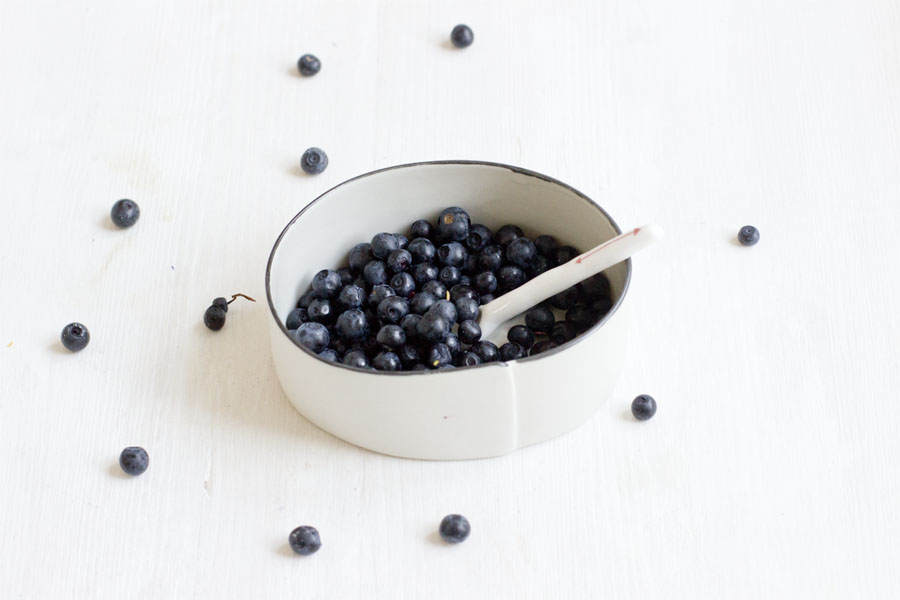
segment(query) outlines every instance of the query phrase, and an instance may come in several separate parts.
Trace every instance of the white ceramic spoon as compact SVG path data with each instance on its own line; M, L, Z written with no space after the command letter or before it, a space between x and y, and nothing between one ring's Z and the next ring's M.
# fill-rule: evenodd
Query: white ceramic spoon
M648 224L623 233L593 248L564 264L549 270L511 291L482 306L479 324L482 331L482 339L488 339L502 324L526 311L540 302L624 260L662 238L664 233L658 225Z

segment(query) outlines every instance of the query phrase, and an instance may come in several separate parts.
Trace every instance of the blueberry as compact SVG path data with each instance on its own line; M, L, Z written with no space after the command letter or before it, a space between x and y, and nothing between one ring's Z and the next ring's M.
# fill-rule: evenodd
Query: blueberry
M574 326L578 332L582 332L590 328L598 319L598 315L587 307L583 305L576 305L567 311L565 315L565 320Z
M227 314L228 310L228 300L223 297L216 297L212 302L212 306L216 306L222 308Z
M85 348L88 344L90 340L90 335L88 330L82 323L74 322L65 326L61 333L61 341L65 348L73 352L77 352ZM222 323L224 325L224 312L221 313ZM208 314L214 307L211 306L207 311ZM218 329L222 328L219 325Z
M315 147L311 147L304 152L301 158L301 169L308 174L313 175L318 174L324 171L328 165L328 158L325 152L319 148Z
M377 341L384 346L391 349L401 348L406 342L406 336L401 326L394 324L388 324L381 327L376 337Z
M500 346L499 350L500 360L506 362L527 356L526 350L518 344L511 342L507 342Z
M320 298L331 298L338 293L342 286L340 274L335 271L326 269L320 271L313 277L311 287L316 296Z
M376 309L382 301L389 297L397 296L394 290L391 286L386 284L374 285L372 290L369 294L368 299L368 304L371 308Z
M498 283L496 275L491 271L484 271L476 275L474 279L474 287L478 292L483 294L488 293L492 293L498 288Z
M439 532L443 540L449 543L460 543L464 541L469 537L471 529L469 521L464 516L457 514L451 514L444 517L440 523Z
M136 476L140 475L148 469L149 465L149 456L146 450L141 447L127 447L120 452L119 463L123 471L129 475Z
M578 286L582 292L589 298L594 299L610 295L610 283L608 278L605 274L601 272L579 283Z
M482 340L472 345L471 349L480 356L483 362L493 362L499 360L499 350L496 345L489 341L485 340Z
M534 356L552 349L557 347L557 344L551 340L547 340L534 344L530 350L530 356Z
M657 408L657 404L654 398L645 394L635 397L631 406L631 412L636 419L642 421L650 419L656 414Z
M512 290L522 285L526 280L526 276L524 272L520 267L513 265L505 265L497 272L498 289L503 292Z
M479 365L483 362L480 356L475 353L471 351L467 351L461 354L460 354L456 361L457 367L467 367Z
M431 224L426 220L422 219L416 221L410 226L410 233L412 238L430 238L432 231Z
M524 235L522 229L515 225L507 224L498 229L494 236L494 243L499 246L505 248L514 240Z
M329 349L333 349L339 356L342 356L348 352L352 347L352 341L346 341L340 338L338 333L338 335L332 335L329 345Z
M335 349L327 348L319 353L318 357L328 362L339 362L340 358L338 353Z
M506 258L511 263L517 265L523 269L529 267L531 263L534 259L537 253L534 243L526 237L516 237L506 248Z
M414 278L408 273L396 273L390 280L390 286L398 296L408 299L415 291L416 285Z
M463 320L458 327L457 334L460 340L461 341L466 344L473 344L479 341L482 335L482 331L478 323L473 320Z
M607 314L613 306L613 300L608 296L597 299L591 302L590 309L594 312L598 319Z
M321 67L321 62L317 57L311 54L305 54L298 59L297 67L302 76L312 76L318 73Z
M468 215L462 208L456 207L451 207L442 211L438 218L435 231L435 235L438 240L443 243L454 241L464 241L468 236L470 220Z
M341 313L337 318L335 326L335 333L343 340L349 342L354 342L364 340L369 333L369 321L364 312L358 309L349 309Z
M432 342L441 342L449 332L450 328L450 323L438 312L428 311L417 324L416 328L419 338L425 341Z
M371 358L378 353L383 350L382 344L378 343L376 335L369 335L366 339L362 341L361 346L362 350L366 353L367 357Z
M414 314L410 313L401 320L400 325L404 332L408 341L413 341L418 337L417 326L421 318L421 314Z
M309 320L305 309L299 308L294 308L288 315L285 321L285 327L289 330L297 329L301 324Z
M441 283L448 287L451 287L459 283L461 276L461 272L457 267L451 266L445 266L440 270L438 278Z
M313 526L301 526L293 530L289 536L289 543L292 550L299 555L309 555L314 553L321 548L321 543L319 533Z
M446 344L442 343L434 343L429 349L426 362L427 366L435 369L450 364L452 360L452 355Z
M458 315L456 307L454 303L448 300L441 299L436 302L428 309L427 313L435 312L439 314L452 326L457 320Z
M462 268L463 274L473 276L480 270L479 265L479 254L472 252L471 251L467 257L465 265Z
M526 312L525 319L526 326L534 332L539 333L549 333L555 321L554 313L549 308L539 305Z
M396 324L409 313L409 305L406 300L397 296L390 296L381 301L378 305L377 312L379 318L382 324Z
M553 296L549 300L550 304L555 308L562 310L567 310L572 308L577 304L579 297L579 291L577 286L573 286Z
M329 330L323 324L314 322L308 322L300 325L300 327L294 332L296 340L301 344L317 354L323 351L328 347L330 340Z
M482 294L479 299L479 305L484 305L489 303L495 299L494 295L492 294Z
M526 273L532 278L536 277L545 272L554 266L551 262L550 259L545 256L538 254L532 262L528 269L526 269Z
M521 325L515 325L508 330L507 337L509 342L517 344L528 350L534 343L534 336L528 327Z
M369 360L365 352L360 349L355 349L347 352L342 359L342 363L345 365L358 368L365 368L370 366Z
M111 218L114 224L120 228L128 228L135 224L139 218L140 214L139 206L133 201L129 199L121 199L114 203L111 210Z
M441 299L446 299L448 298L447 294L448 290L447 286L439 280L432 280L425 283L421 288L421 292L430 294L436 298Z
M538 254L542 255L549 258L558 246L557 240L549 235L541 235L535 238L534 243Z
M204 314L204 324L210 329L214 331L218 331L224 326L226 319L226 311L220 306L211 305L206 310ZM63 341L64 345L67 343L64 336ZM64 328L63 335L65 336L66 331Z
M466 25L461 24L456 26L451 30L450 38L453 45L457 48L464 48L470 46L474 40L474 35L471 29Z
M460 267L464 265L468 255L464 246L458 242L453 241L440 246L437 251L438 262L443 265L447 266Z
M478 294L475 290L468 286L458 284L450 289L450 301L455 303L461 298L471 298L477 300Z
M399 233L394 234L397 239L400 249L406 249L410 240L404 235Z
M738 235L738 240L742 246L753 246L759 241L760 237L759 231L755 226L747 225L740 228Z
M407 270L412 265L412 255L406 250L402 249L398 249L391 252L388 256L386 263L390 270L395 273L400 273Z
M447 346L451 354L454 358L458 356L462 351L462 344L458 336L450 332L444 339L443 344Z
M397 349L396 353L400 360L401 364L404 368L408 369L414 365L421 362L421 359L418 351L413 345L407 344Z
M480 224L474 224L470 226L468 237L466 239L466 245L470 251L477 252L482 250L491 243L493 236L492 231L484 225Z
M418 237L409 242L407 249L410 253L415 264L424 263L430 263L434 260L436 253L436 249L434 245L430 240L423 237Z
M357 272L361 272L367 264L375 258L371 251L371 244L367 243L358 243L351 250L348 257L348 262L351 269Z
M498 245L490 245L484 248L484 249L479 257L479 267L484 270L495 272L499 270L504 265L504 250Z
M336 311L332 306L330 300L319 298L315 298L310 304L307 313L310 321L327 324L333 322L336 316Z
M559 321L554 324L550 332L549 337L552 341L559 345L561 345L575 338L577 333L577 330L575 325L566 321Z
M343 287L340 292L337 300L340 305L345 309L359 308L365 303L367 296L364 289L354 284L350 284Z
M411 272L415 280L419 285L423 285L429 281L437 279L439 274L439 270L438 267L430 263L421 263L413 266Z
M458 285L461 285L472 288L472 281L470 277L466 275L461 275L459 279Z
M467 320L477 320L480 315L480 310L478 302L472 298L464 297L459 299L454 303L457 310L457 318L459 322Z
M386 283L388 274L386 263L379 260L373 260L366 264L363 271L364 276L367 283L372 286Z
M307 309L312 300L316 298L315 293L310 290L301 295L298 301L297 307Z
M573 246L561 246L556 249L551 257L557 266L568 262L577 256L578 256L578 252Z
M394 234L383 232L375 235L371 241L371 251L376 258L384 260L395 250L399 249L399 242Z
M383 371L396 371L401 369L401 362L397 354L390 352L381 352L376 355L372 361L372 365L376 370Z
M437 298L430 294L425 292L421 292L412 297L410 304L410 311L415 314L419 315L423 315L437 302Z

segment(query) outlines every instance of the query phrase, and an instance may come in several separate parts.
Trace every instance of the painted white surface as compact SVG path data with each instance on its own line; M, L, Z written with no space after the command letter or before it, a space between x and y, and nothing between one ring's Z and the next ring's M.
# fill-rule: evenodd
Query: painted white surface
M607 2L274 2L192 3L167 0L86 3L46 1L0 3L0 343L0 589L11 598L324 597L893 598L899 595L900 362L900 8L893 0ZM234 303L224 331L206 332L200 318L211 297L240 291L261 297L266 254L282 225L315 195L352 175L389 164L440 158L475 158L519 164L560 178L594 197L623 224L657 221L669 234L660 250L635 258L630 349L614 399L589 423L564 437L496 459L451 463L418 462L377 456L338 441L305 421L282 395L270 361L265 306ZM434 529L446 512L466 513L474 525L471 540L452 549L435 542ZM319 527L325 546L306 560L290 556L285 537L299 523ZM138 479L124 479L115 463L119 449L135 443L149 448L151 469ZM59 350L57 333L74 318L89 325L92 345L76 357ZM121 196L140 202L142 219L131 232L110 229L107 210ZM327 149L332 164L316 179L299 175L298 156L312 144ZM650 392L661 404L656 419L637 424L627 415L630 399ZM450 50L445 37L458 21L472 25L477 41L462 53ZM322 57L323 71L313 79L299 79L293 63L307 50ZM733 234L747 223L760 227L761 243L750 250L736 245Z

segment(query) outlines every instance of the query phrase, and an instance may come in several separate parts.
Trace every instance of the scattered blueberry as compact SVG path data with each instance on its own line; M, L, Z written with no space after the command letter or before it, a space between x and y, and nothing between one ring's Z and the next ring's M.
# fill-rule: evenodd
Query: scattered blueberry
M552 341L558 345L561 345L575 338L577 334L577 329L574 325L566 321L559 321L554 324L550 332L549 337Z
M429 311L421 318L416 327L419 338L429 342L441 342L449 332L450 328L449 322L438 312Z
M489 245L483 249L481 254L479 257L479 267L484 270L495 272L499 270L503 265L505 261L505 250L498 245Z
M454 266L444 266L439 273L438 280L447 287L452 287L460 282L462 275L459 269Z
M395 273L400 273L406 271L412 264L412 256L407 250L399 248L390 253L387 258L386 264L391 271Z
M438 279L429 281L424 284L421 289L421 292L430 294L438 299L448 299L448 289L446 285Z
M397 238L400 249L406 249L409 242L409 238L399 233L394 233L395 237Z
M484 305L489 303L495 299L493 298L495 298L493 294L482 294L479 298L479 305Z
M427 359L427 365L430 367L435 369L443 367L450 364L452 360L452 355L450 350L446 344L442 343L434 343L429 349Z
M636 397L632 402L631 411L633 415L636 419L641 421L650 419L656 414L657 408L657 404L654 398L645 394L643 394Z
M534 243L529 239L525 237L516 237L506 248L506 257L509 262L524 269L530 266L537 253Z
M338 302L345 310L349 309L360 308L365 304L367 297L365 289L354 284L350 284L343 287L338 296Z
M341 280L341 287L352 284L355 278L353 271L349 267L344 267L337 270Z
M342 286L341 277L339 273L331 270L326 269L320 271L313 277L311 287L318 298L330 298L339 292Z
M453 333L449 333L444 339L443 344L447 346L450 351L451 355L455 358L463 351L463 347L462 343L457 335Z
M226 319L226 311L221 306L211 305L206 310L204 314L204 324L211 330L216 331L220 330L224 326Z
M439 270L434 264L428 263L421 263L413 266L411 270L412 275L416 282L421 285L438 278Z
M594 299L602 297L609 296L611 287L607 276L601 272L579 283L577 287L589 298Z
M318 73L321 67L321 62L317 57L311 54L305 54L299 58L297 65L299 72L304 76L312 76Z
M517 226L507 224L498 229L494 236L494 243L501 247L506 248L514 240L524 235L522 229Z
M450 289L450 301L455 302L462 298L478 299L478 294L475 290L468 286L460 284L458 284Z
M470 523L464 516L457 514L451 514L444 517L441 522L439 528L440 535L446 542L455 544L463 542L469 537L471 529Z
M399 323L401 319L409 313L409 303L404 299L394 295L384 299L378 304L377 313L381 323L386 324L390 323L394 324Z
M331 348L327 348L317 355L322 359L329 362L340 362L340 357L337 351Z
M373 260L366 264L363 270L363 274L366 282L372 286L386 283L388 274L387 267L383 261L377 260Z
M410 311L417 315L424 315L438 300L432 295L426 292L422 292L415 295L410 302Z
M457 48L464 48L470 46L474 40L474 35L471 29L467 25L459 24L452 29L450 37L452 44Z
M493 235L490 229L483 225L479 224L474 224L470 226L469 234L466 240L466 245L470 251L479 252L492 242Z
M472 345L471 349L481 358L484 363L493 362L499 360L499 350L496 345L486 340L482 340Z
M458 367L468 367L477 365L482 364L483 361L479 355L471 351L467 351L462 353L461 353L457 359L456 363Z
M466 320L477 320L480 315L480 308L478 302L472 298L468 297L461 297L454 303L457 310L457 319L460 323Z
M498 283L496 275L491 271L484 271L476 275L474 279L474 287L478 292L483 294L492 293L497 289Z
M301 324L308 321L307 311L301 308L294 308L288 315L285 321L285 327L289 330L297 329Z
M414 345L406 344L397 349L396 352L400 360L403 367L407 369L411 368L412 366L421 362L420 354Z
M551 340L548 340L535 343L530 350L529 356L534 356L542 353L557 347L557 344Z
M390 280L389 284L397 296L404 298L409 299L415 291L416 285L414 278L408 273L396 273Z
M503 292L512 290L522 285L526 281L526 276L524 272L520 267L513 265L505 265L497 272L498 290Z
M549 333L555 321L555 317L552 311L547 307L539 305L526 312L525 321L527 327L536 333Z
M386 284L379 284L373 286L368 298L368 304L372 309L377 309L381 302L387 298L396 296L394 289L390 286Z
M377 341L384 346L393 349L401 348L406 342L406 335L402 327L396 324L388 324L381 327L376 337Z
M397 354L390 352L381 352L376 355L372 361L372 365L376 370L383 371L396 371L401 369L401 361Z
M350 309L342 312L337 318L335 325L335 331L342 340L351 342L364 340L369 333L369 329L368 320L364 312L358 309Z
M318 323L331 324L335 319L337 310L333 308L329 300L322 298L317 298L310 302L307 313L309 320Z
M349 254L348 260L350 268L355 271L361 272L367 264L375 258L371 251L371 244L367 243L361 243L354 246L351 250Z
M432 228L430 223L427 220L421 219L416 221L410 226L410 233L412 238L429 238L432 233Z
M399 241L394 234L383 232L374 236L371 241L371 250L374 256L378 259L385 260L390 254L392 252L399 249Z
M293 530L289 536L289 543L292 550L299 555L309 555L318 551L322 546L318 530L311 526L301 526Z
M570 323L575 327L577 331L582 332L590 328L598 319L600 315L583 305L577 305L566 312L565 317L566 322Z
M561 246L555 250L552 257L556 265L561 265L569 261L578 256L578 252L573 246Z
M457 334L461 342L468 344L474 344L480 340L482 333L480 326L475 320L463 320L458 327Z
M114 224L120 228L128 228L135 224L139 218L140 214L139 206L133 201L129 199L122 199L115 202L111 210L111 218Z
M541 235L535 238L534 242L537 252L541 255L548 257L552 255L552 254L558 246L557 241L552 236L546 235Z
M428 309L427 313L435 312L439 314L451 325L457 322L458 314L455 304L452 301L442 299L437 301Z
M88 330L82 323L74 322L65 326L61 333L61 341L65 348L73 352L77 352L84 349L88 344L90 340L90 335ZM222 311L222 322L224 325L224 311ZM207 312L214 307L211 306Z
M228 310L228 304L229 304L227 299L223 297L216 297L212 302L212 306L217 306L223 309L227 314Z
M128 447L122 450L119 459L119 464L123 471L129 475L136 476L140 475L146 471L149 465L149 456L146 450L141 447Z
M538 254L527 269L527 274L533 278L545 272L554 266L548 257Z
M438 218L435 230L435 234L438 240L442 243L453 241L464 241L468 238L470 220L469 216L462 208L456 207L450 207L442 211Z
M740 228L738 235L738 239L741 245L748 246L753 246L759 241L760 237L759 231L755 226L747 225Z
M416 238L409 242L407 249L410 253L415 264L424 263L429 263L434 260L436 253L436 249L433 243L428 239L422 237Z
M345 365L358 368L365 368L370 366L370 362L364 350L358 349L349 351L343 356L342 363Z
M311 175L319 174L325 170L328 165L328 158L324 151L319 148L311 147L304 152L301 158L301 166L304 172Z
M302 323L295 332L295 336L298 342L312 351L317 354L323 351L328 347L330 340L330 336L327 328L323 324L315 322Z
M572 308L577 304L579 297L579 292L577 286L573 286L558 293L550 298L550 304L555 308L562 310L567 310Z
M507 334L507 339L512 343L518 344L527 350L535 343L534 335L528 327L521 325L517 325L512 327L511 327Z
M464 246L461 243L453 241L442 245L437 249L437 257L440 264L447 266L460 267L464 265L468 255Z
M506 362L527 356L526 350L518 344L511 342L507 342L500 346L499 350L500 360Z
M417 326L421 318L421 314L424 314L424 312L420 314L416 313L412 313L408 315L401 320L400 325L404 332L408 341L416 340L418 336L417 330Z

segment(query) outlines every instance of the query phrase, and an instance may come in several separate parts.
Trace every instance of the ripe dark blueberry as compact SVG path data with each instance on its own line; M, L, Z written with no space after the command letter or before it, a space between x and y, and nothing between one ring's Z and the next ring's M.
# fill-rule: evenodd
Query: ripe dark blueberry
M507 342L499 347L500 360L506 362L527 356L526 350L518 344L510 342Z
M426 220L420 219L411 224L410 231L411 238L429 238L432 233L432 228L430 223Z
M474 40L474 35L471 29L466 25L461 24L454 27L451 32L450 38L453 45L457 48L464 48L470 46Z
M418 237L409 242L407 249L410 253L415 264L424 263L432 263L436 254L436 249L434 245L429 239L422 237Z
M228 300L223 297L216 297L212 302L212 306L217 306L223 309L227 314L228 310Z
M363 271L364 276L367 283L372 286L376 285L385 284L387 280L388 273L386 264L382 261L378 260L373 260L366 264Z
M561 345L575 338L577 334L577 330L574 324L564 321L559 321L554 324L549 335L550 339L558 345Z
M448 300L441 299L436 302L428 309L427 313L435 312L441 315L451 326L457 321L458 314L454 303Z
M422 292L414 295L410 302L410 311L415 314L419 315L423 315L437 302L437 298L425 292Z
M367 293L370 287L368 283L362 275L358 275L351 284L358 287L363 290Z
M128 228L135 224L139 218L140 214L140 210L137 203L129 199L122 199L115 202L111 210L111 218L114 224L120 228Z
M482 294L479 299L479 305L484 305L489 303L495 299L493 298L495 298L493 294Z
M597 298L588 306L594 313L598 319L607 314L613 306L613 300L608 296Z
M496 275L490 271L484 271L476 275L474 279L474 287L478 292L483 294L488 293L492 293L497 289L498 283Z
M477 320L480 315L480 308L478 302L472 298L464 297L459 299L454 303L457 310L457 321L462 322L468 320Z
M226 319L226 311L219 306L211 305L206 310L204 314L204 324L210 329L214 331L218 331L224 326ZM64 346L66 343L65 338L63 338ZM65 328L63 334L65 336Z
M524 272L520 267L513 265L505 265L497 272L498 289L502 292L510 291L522 285L526 280L526 276Z
M470 251L477 252L482 250L491 243L493 236L491 230L484 225L480 224L473 224L470 228L468 236L466 240L466 245Z
M435 237L442 243L453 241L465 241L468 236L470 220L469 216L462 208L456 207L450 207L442 211L438 218L435 230Z
M351 269L358 272L361 272L367 264L375 258L371 251L371 244L367 243L358 243L351 250L348 257L348 263Z
M364 304L367 298L367 295L364 289L354 284L343 286L338 296L338 303L345 309L359 308Z
M541 235L534 239L535 246L538 253L549 258L558 246L557 240L549 235Z
M371 241L371 251L376 258L384 260L395 250L399 249L399 242L394 234L385 232L375 234Z
M450 289L450 301L455 303L461 298L471 298L477 300L478 294L475 290L468 286L458 284Z
M738 234L738 240L742 246L753 246L760 240L760 234L756 227L749 225L741 227Z
M515 225L507 224L498 229L494 236L494 243L504 248L508 246L515 239L524 235L522 229Z
M452 361L452 355L446 344L442 343L436 343L429 348L426 361L427 366L434 369L442 367L451 363Z
M573 246L561 246L556 249L551 257L557 266L568 262L577 256L578 256L578 252Z
M413 345L405 344L395 351L400 360L402 366L407 369L420 362L422 362L418 351Z
M61 333L61 341L65 348L73 352L77 352L85 348L88 344L90 340L90 335L88 330L82 323L74 322L65 326ZM221 313L221 321L224 325L224 310ZM207 311L207 313L216 307L211 306ZM207 320L205 315L204 322ZM221 325L217 329L221 329Z
M311 147L304 152L301 158L301 168L308 174L313 175L318 174L324 171L328 165L328 158L325 152L319 148L315 147Z
M577 286L573 286L553 296L549 300L550 304L555 308L562 310L567 310L572 308L577 304L579 297L579 291Z
M656 414L657 408L657 404L654 398L645 394L643 394L638 396L633 400L631 408L632 414L636 419L641 421L650 419Z
M381 301L378 305L377 312L379 318L382 324L386 324L390 323L394 324L399 323L399 321L409 313L409 305L406 300L397 296L390 296Z
M378 353L383 350L382 344L378 343L376 335L369 335L360 345L362 350L364 351L369 358L374 357Z
M297 65L299 72L304 76L312 76L318 73L321 67L321 62L317 57L311 54L305 54L299 58Z
M396 371L401 369L401 362L397 354L390 352L381 352L376 355L372 361L372 365L376 370L383 371Z
M538 254L532 262L528 269L525 270L531 279L545 272L554 266L551 262L550 259L545 256Z
M119 463L123 471L129 475L136 476L140 475L148 469L149 465L149 456L146 450L141 447L127 447L120 452Z
M441 299L447 299L447 294L448 288L439 280L433 280L425 283L421 288L421 292L430 294L436 298Z
M331 298L338 293L342 286L340 274L335 271L326 269L320 271L313 277L311 286L313 291L318 298Z
M302 526L293 530L289 536L289 545L294 552L300 555L309 555L314 553L321 548L321 543L319 533L313 526Z
M461 275L459 279L459 281L458 285L461 285L472 288L472 281L470 277L466 275Z
M583 293L589 298L594 299L602 297L609 296L610 292L610 283L608 278L605 274L601 272L579 283L578 286Z
M534 243L529 239L525 237L516 237L506 248L506 257L509 262L518 266L524 269L530 266L537 253Z
M307 322L300 325L300 327L294 332L295 338L300 344L306 347L316 354L320 353L328 347L330 340L329 330L323 324L314 322Z
M285 327L289 330L297 329L301 324L309 320L305 309L299 308L294 308L288 315L285 321Z
M479 365L483 362L480 356L475 353L471 351L466 351L458 356L455 364L459 367L467 367Z
M312 290L308 290L298 299L297 307L307 309L312 300L316 298L315 294Z
M307 313L310 321L328 324L334 321L336 317L336 310L328 299L316 298L310 304Z
M418 335L416 327L421 319L421 314L414 314L410 313L401 320L400 325L406 336L408 342L411 342L417 339Z
M335 335L332 335L329 345L329 349L333 349L341 357L346 354L349 350L353 348L352 341L345 341L339 337L339 334Z
M499 360L499 350L497 346L491 342L486 340L482 340L472 345L471 350L480 356L483 362L493 362Z
M437 251L438 262L443 265L448 266L460 267L464 265L468 255L464 246L458 242L450 242L440 246Z
M408 273L397 273L390 279L390 285L398 296L408 299L415 291L416 286L414 278Z
M499 245L490 245L484 248L484 249L479 257L479 267L484 270L495 272L499 270L503 265L505 260L504 251Z
M351 350L344 355L342 362L345 365L358 368L365 368L370 366L369 360L365 352L359 348L354 350Z
M419 338L428 342L442 342L450 330L450 323L438 312L427 311L418 323L416 328Z
M466 260L465 264L462 268L463 274L473 276L480 270L479 263L479 255L471 251Z
M447 346L450 351L452 356L455 358L462 352L462 344L458 336L450 332L444 339L443 344Z
M401 326L394 324L388 324L381 327L376 337L377 341L384 346L391 349L398 349L406 343L406 336Z
M461 342L471 345L479 341L482 334L481 328L477 322L473 320L463 320L458 327L457 334Z
M369 321L364 312L358 309L349 309L341 313L337 318L335 326L335 332L344 342L355 342L364 340L369 333Z
M407 270L412 264L412 255L406 250L402 249L398 249L391 252L388 256L386 263L388 267L392 272L399 273Z
M577 331L582 332L590 328L593 324L597 322L599 315L584 305L577 305L567 311L565 315L566 322L570 323L575 327Z
M331 348L327 348L319 353L318 357L328 362L340 362L340 357L338 352Z
M534 335L528 327L521 325L516 325L511 327L507 334L507 339L511 342L519 345L528 350L534 343Z
M406 249L409 242L409 238L399 233L394 234L397 239L400 249Z
M557 344L551 340L546 340L534 344L530 350L530 356L534 356L552 349L557 347Z
M375 310L385 298L396 296L394 289L391 286L384 284L373 286L372 290L369 294L368 299L368 305Z
M553 312L547 307L538 305L526 312L525 321L526 325L532 332L539 333L549 333L553 326L555 319Z
M422 263L412 266L411 273L415 280L419 285L423 285L428 282L438 278L439 271L438 267L430 263Z
M459 283L461 276L461 272L457 267L449 266L445 266L440 270L438 278L441 283L448 287L451 287Z

